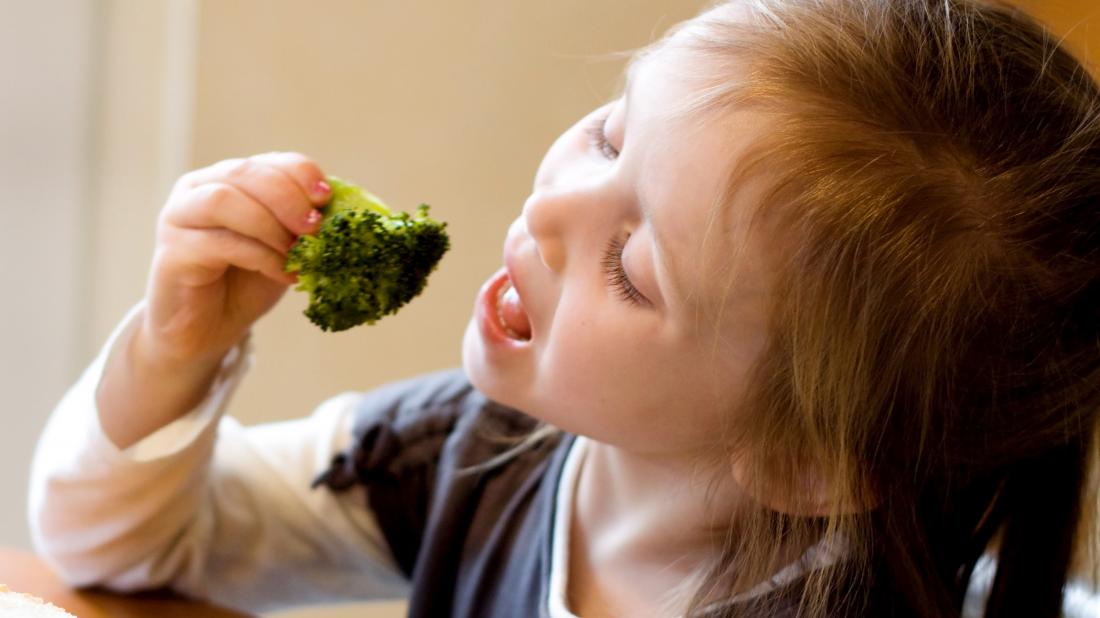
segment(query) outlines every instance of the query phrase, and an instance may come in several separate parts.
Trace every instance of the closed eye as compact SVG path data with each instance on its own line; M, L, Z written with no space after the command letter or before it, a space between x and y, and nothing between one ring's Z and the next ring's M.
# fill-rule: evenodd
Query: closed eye
M606 280L609 287L616 292L621 299L630 303L643 306L652 306L651 302L634 286L624 268L622 261L622 254L629 235L624 238L618 236L612 237L605 250L602 260L602 264Z
M592 121L586 129L589 137L590 145L599 152L606 158L610 160L617 159L620 153L610 143L607 139L605 126L613 108L609 105L604 111L594 116Z

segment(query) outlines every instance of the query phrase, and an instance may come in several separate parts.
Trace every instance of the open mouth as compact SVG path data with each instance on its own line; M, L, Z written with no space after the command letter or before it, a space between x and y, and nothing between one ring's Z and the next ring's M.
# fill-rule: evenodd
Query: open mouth
M529 341L531 337L531 327L529 317L517 292L509 278L497 291L496 316L507 337L521 341Z

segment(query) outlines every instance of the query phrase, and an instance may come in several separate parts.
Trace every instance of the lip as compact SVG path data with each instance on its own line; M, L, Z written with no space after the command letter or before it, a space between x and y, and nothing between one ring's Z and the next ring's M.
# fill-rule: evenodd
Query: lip
M479 330L483 337L497 346L515 349L525 348L530 344L532 339L524 340L515 339L509 336L500 322L498 310L498 302L501 290L510 280L512 286L516 287L516 280L510 275L510 270L507 265L493 274L483 285L479 292L476 308L476 316Z

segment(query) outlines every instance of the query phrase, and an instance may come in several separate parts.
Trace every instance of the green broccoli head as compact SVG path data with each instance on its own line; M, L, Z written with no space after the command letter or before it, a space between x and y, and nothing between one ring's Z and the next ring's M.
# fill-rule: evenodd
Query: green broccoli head
M299 274L298 290L309 292L310 300L304 315L324 330L341 331L365 323L372 323L384 316L393 313L423 290L428 276L450 246L445 224L428 218L428 205L421 204L414 215L392 211L377 197L354 185L333 177L328 177L333 199L322 210L323 218L319 231L314 235L303 235L288 253L285 271Z

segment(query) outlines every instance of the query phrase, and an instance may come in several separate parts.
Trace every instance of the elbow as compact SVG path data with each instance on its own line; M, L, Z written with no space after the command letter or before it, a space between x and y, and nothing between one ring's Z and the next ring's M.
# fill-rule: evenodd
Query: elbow
M196 539L180 521L187 513L179 512L149 511L139 508L121 512L108 501L89 495L78 498L79 488L70 487L71 482L64 479L52 479L32 488L28 505L28 517L34 550L56 573L63 582L72 587L99 586L119 593L130 593L169 586L173 587L201 572L201 564L195 561Z
M27 518L34 552L45 561L65 584L74 587L85 587L105 584L109 578L114 566L106 556L108 550L98 538L96 529L80 525L74 520L72 511L57 504L50 486L58 481L46 481L32 482L30 489L27 512Z
M89 495L83 495L75 480L56 477L40 479L32 483L29 493L27 516L33 550L56 574L66 584L76 588L99 586L121 592L129 592L151 587L147 582L142 582L135 566L134 530L124 521L105 516L109 506Z

